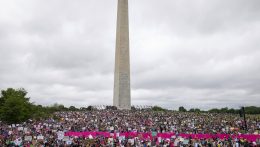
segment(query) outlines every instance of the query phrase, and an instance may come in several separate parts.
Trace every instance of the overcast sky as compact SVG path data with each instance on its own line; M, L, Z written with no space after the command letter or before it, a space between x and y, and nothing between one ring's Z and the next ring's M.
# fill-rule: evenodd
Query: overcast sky
M260 106L260 0L255 0L140 0L129 0L131 69L132 105L158 105L176 110L180 105L188 108L195 107L206 109L217 107L238 107L244 105L251 105ZM116 22L117 0L0 0L0 89L25 87L32 101L38 104L47 105L55 103L60 103L66 106L74 105L78 107L92 105L112 105Z

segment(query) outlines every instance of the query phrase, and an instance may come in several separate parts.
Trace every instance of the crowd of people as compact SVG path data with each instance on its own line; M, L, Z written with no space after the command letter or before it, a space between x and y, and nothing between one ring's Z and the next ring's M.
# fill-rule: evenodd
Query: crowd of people
M28 147L32 146L49 147L64 147L68 146L83 147L97 147L101 146L108 147L150 147L154 146L163 147L185 146L206 147L218 147L222 146L226 147L255 146L260 146L260 136L254 140L248 140L245 138L231 138L233 137L221 138L216 137L208 138L201 138L183 137L178 134L226 134L230 135L251 134L258 135L260 130L260 119L255 116L251 116L246 119L247 128L245 128L245 121L239 115L229 114L201 113L179 112L170 111L162 112L156 112L149 110L137 110L133 111L115 110L94 110L92 111L77 111L57 112L51 117L47 119L37 120L29 120L21 124L6 124L0 121L0 147L10 146L23 146ZM73 136L66 134L69 132L107 132L112 134L108 136L100 135L94 136L90 135L86 136ZM141 136L120 136L114 134L121 133L130 133L128 132L151 133L153 137L149 138L144 138ZM172 133L176 135L166 138L156 136L157 133Z

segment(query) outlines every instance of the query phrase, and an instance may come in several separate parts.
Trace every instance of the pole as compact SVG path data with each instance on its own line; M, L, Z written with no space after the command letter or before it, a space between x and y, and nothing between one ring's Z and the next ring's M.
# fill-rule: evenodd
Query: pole
M245 107L242 107L242 112L244 120L244 128L247 133L247 124L245 111Z

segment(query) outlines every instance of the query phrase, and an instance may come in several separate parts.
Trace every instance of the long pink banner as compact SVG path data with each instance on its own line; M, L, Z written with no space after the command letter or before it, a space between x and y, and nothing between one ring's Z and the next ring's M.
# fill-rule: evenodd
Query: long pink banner
M115 138L118 137L122 136L129 137L138 137L141 139L149 139L153 138L152 133L139 133L135 132L123 133L118 133L100 132L67 132L66 131L65 136L89 137L90 135L94 138L98 136L111 137ZM260 139L260 135L246 134L237 135L221 134L178 134L178 136L180 136L183 138L202 139L218 138L223 139L227 139L231 137L233 139L237 138L238 139L246 139L250 141L255 141L258 139ZM157 133L155 137L160 137L164 139L169 139L177 134L171 133Z

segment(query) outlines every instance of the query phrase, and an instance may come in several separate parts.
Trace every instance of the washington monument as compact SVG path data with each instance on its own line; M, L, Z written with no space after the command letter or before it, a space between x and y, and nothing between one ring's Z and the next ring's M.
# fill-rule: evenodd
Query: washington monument
M131 109L131 98L130 77L130 67L129 46L129 28L128 7L128 0L118 0L117 22L116 43L115 63L114 84L114 90L113 105L117 107L119 109Z

